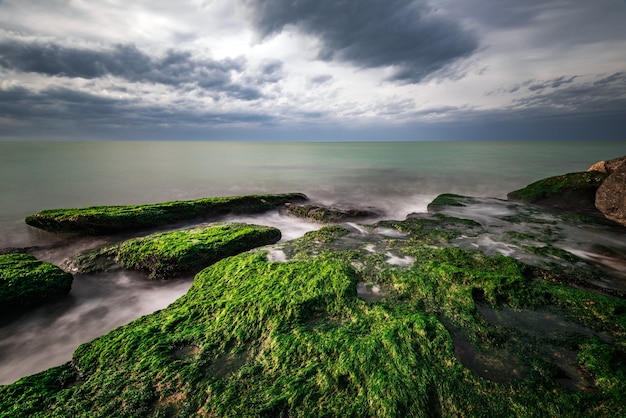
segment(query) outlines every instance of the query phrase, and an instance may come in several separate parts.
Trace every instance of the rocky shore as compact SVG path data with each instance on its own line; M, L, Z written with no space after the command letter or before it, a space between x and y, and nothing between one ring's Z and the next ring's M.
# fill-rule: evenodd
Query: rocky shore
M275 244L248 251L239 247L236 255L218 260L198 273L189 292L166 309L144 317L77 348L71 362L0 388L0 416L162 417L169 416L386 416L623 416L626 412L626 230L619 214L624 205L604 195L618 196L623 166L617 158L589 171L546 179L510 194L508 200L446 194L430 203L428 213L411 214L404 220L389 220L368 224L343 222L351 217L314 219L330 224L295 240L277 243L276 231L267 228L268 239L255 245ZM157 248L176 247L167 235L153 235L142 241L121 242L75 259L76 268L105 268L112 261L129 269L137 266L122 260L126 245L130 256L158 254ZM291 212L338 215L342 210L279 200L271 201L272 209L290 202ZM164 264L181 263L176 270L200 257L191 248L189 260L173 254ZM176 243L197 240L192 231L176 237ZM53 230L50 212L39 216L49 230ZM218 230L210 231L207 244L211 249ZM94 233L97 222L88 221L85 233ZM233 230L247 229L256 227L238 224ZM67 226L71 215L57 221ZM157 277L165 273L149 269Z

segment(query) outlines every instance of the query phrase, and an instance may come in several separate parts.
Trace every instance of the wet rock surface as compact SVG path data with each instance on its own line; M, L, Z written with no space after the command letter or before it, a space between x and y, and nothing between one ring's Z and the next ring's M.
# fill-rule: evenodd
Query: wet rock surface
M382 213L374 209L345 208L335 207L330 207L318 205L303 205L288 203L284 205L284 213L301 218L321 223L333 223L360 220L369 218L380 217Z
M349 222L325 226L299 238L224 259L199 272L190 291L169 307L80 346L71 363L0 388L0 414L10 410L42 417L52 408L67 415L131 413L141 410L152 416L429 416L499 416L559 414L566 416L617 416L622 412L626 378L626 276L621 266L626 265L626 230L603 219L549 211L535 205L489 198L442 195L429 206L429 213L413 214L404 219L364 224ZM32 402L44 396L47 404Z
M27 217L25 221L28 225L48 231L58 233L78 233L90 235L110 234L170 225L178 222L230 214L251 214L260 213L272 210L279 206L289 202L301 202L307 200L307 196L301 193L289 193L287 194L256 195L208 198L186 201L177 201L142 205L126 206L100 206L70 209L57 209L45 210Z
M185 274L193 274L221 259L261 246L276 243L281 237L280 231L274 228L238 223L216 223L209 226L152 234L145 237L136 238L100 248L81 254L70 261L68 268L75 273L88 273L100 271L106 271L117 268L125 268L143 271L152 279L166 279L179 277Z
M0 314L17 313L29 309L47 302L58 300L70 292L73 276L65 272L58 267L47 262L39 260L28 254L18 253L0 254Z

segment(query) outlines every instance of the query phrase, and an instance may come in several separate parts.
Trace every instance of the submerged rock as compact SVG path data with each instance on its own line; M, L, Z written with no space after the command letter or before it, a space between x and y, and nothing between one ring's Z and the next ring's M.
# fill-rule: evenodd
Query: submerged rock
M284 212L297 217L323 223L333 223L376 217L381 215L381 213L377 211L369 209L364 209L350 208L346 209L333 207L328 207L317 205L297 205L288 203L284 205Z
M10 254L0 255L0 312L4 313L11 312L18 312L41 304L59 299L70 292L73 279L72 275L47 262L39 260L29 254L14 253Z
M276 228L236 223L224 223L207 227L152 234L145 237L132 239L91 251L76 257L71 264L72 271L83 273L107 270L119 266L146 272L149 279L166 279L178 277L185 274L193 274L221 259L261 246L275 243L281 239L281 232Z
M289 202L299 202L307 200L306 195L299 193L260 195L208 198L189 201L178 201L144 205L126 206L102 206L72 209L59 209L45 210L27 217L25 221L29 225L52 232L73 232L93 235L104 234L162 226L182 221L227 214L246 214L259 213L274 209L279 206Z

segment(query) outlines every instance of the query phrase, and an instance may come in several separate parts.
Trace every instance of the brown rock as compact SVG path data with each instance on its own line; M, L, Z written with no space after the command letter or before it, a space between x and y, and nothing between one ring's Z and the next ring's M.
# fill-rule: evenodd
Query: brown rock
M606 218L622 225L626 226L626 164L623 164L620 170L612 172L600 186L596 192L595 203L596 208L602 212ZM626 162L626 158L623 160Z
M604 173L607 173L606 162L607 161L599 161L588 168L587 171L596 171Z
M619 171L626 170L626 156L606 161L601 161L594 164L586 171L597 171L610 174Z

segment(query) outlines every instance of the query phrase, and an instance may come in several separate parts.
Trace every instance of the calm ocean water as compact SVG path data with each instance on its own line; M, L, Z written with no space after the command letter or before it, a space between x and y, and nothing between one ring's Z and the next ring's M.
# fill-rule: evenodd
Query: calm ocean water
M0 142L0 248L38 246L34 256L62 265L67 258L83 249L105 244L107 238L84 238L51 234L26 226L24 218L43 209L116 204L135 204L205 197L265 193L304 192L314 201L328 204L339 203L380 208L388 219L403 219L409 213L422 211L437 194L450 192L467 195L504 198L508 192L545 177L584 170L597 161L626 155L626 142L460 142L292 143L136 142ZM0 320L0 384L10 383L21 377L68 361L76 346L140 316L165 307L187 291L192 278L163 282L148 282L138 274L119 272L75 277L70 297L10 320ZM299 220L282 218L275 214L238 219L244 221L279 226L286 240L318 227Z
M411 211L423 210L425 200L445 192L504 198L508 192L545 177L585 169L594 162L626 154L626 142L433 142L325 143L226 143L204 142L0 142L0 247L33 245L49 239L24 225L23 218L42 209L112 204L134 204L214 196L277 192L303 192L315 200L326 202L348 202L382 207L393 217L402 217Z

